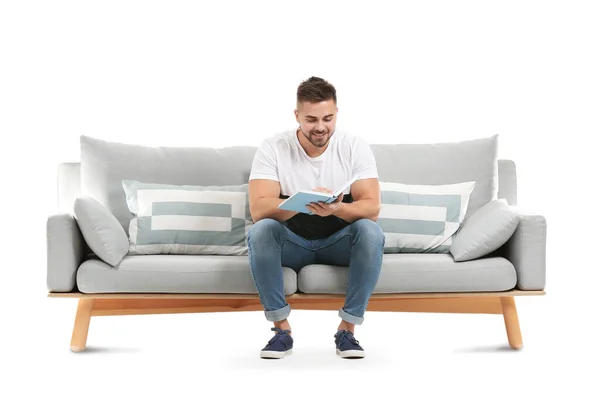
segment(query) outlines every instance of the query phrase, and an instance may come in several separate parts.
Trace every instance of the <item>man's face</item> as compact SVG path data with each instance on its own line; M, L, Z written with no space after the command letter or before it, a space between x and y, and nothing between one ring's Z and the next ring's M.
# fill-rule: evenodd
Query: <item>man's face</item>
M304 136L310 143L316 147L324 147L328 142L335 130L336 122L336 117L338 109L333 99L317 103L305 102L300 103L295 111L296 119L300 125L301 131Z

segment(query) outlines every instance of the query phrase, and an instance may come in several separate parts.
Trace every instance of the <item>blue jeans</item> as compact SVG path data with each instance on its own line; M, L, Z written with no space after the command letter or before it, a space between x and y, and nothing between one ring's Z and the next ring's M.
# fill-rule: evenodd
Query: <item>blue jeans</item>
M290 267L297 272L304 266L317 263L344 266L348 266L348 281L344 306L339 311L339 316L347 322L358 325L363 323L366 306L380 276L385 238L379 225L368 219L360 219L326 238L315 240L307 240L291 231L285 225L274 219L263 219L256 222L249 230L248 237L249 258L252 276L268 321L280 321L286 319L290 313L291 309L285 298L282 266Z

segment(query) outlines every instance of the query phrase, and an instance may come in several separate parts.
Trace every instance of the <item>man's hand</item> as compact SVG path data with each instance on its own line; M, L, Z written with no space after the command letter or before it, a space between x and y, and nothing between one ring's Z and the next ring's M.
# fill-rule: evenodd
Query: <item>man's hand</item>
M324 217L331 215L335 212L341 207L341 203L345 194L341 193L334 202L330 203L318 202L313 202L306 206L308 210L317 215ZM333 191L327 188L322 187L318 187L312 190L315 191L329 193L333 193Z

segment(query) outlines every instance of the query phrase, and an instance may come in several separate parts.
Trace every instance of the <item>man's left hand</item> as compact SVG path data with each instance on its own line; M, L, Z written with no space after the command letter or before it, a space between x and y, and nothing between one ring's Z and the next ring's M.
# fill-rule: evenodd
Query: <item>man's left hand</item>
M341 193L334 202L330 203L320 202L313 202L307 205L306 208L314 214L324 217L332 215L341 207L342 201L345 194Z

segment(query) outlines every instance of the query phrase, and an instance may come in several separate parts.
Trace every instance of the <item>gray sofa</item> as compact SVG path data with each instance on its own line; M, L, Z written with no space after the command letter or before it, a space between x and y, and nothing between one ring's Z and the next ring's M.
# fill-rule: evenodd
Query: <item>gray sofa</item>
M58 167L58 211L47 219L47 284L50 297L71 297L79 300L70 348L77 352L85 349L89 323L92 316L193 312L257 311L262 309L252 280L247 256L170 254L127 255L115 266L103 261L86 242L74 210L75 199L86 197L94 198L113 215L126 233L131 218L121 186L122 179L181 185L218 185L247 183L256 147L196 148L150 147L105 141L81 136L81 162L62 163ZM475 313L503 314L509 345L514 349L521 348L522 342L515 302L515 296L545 295L546 220L542 215L519 214L519 222L511 237L497 249L479 258L457 262L450 253L384 253L382 271L367 311ZM491 198L504 198L511 207L517 204L516 164L512 161L497 158L498 136L467 141L429 144L372 144L381 181L436 185L471 180L476 181L465 222ZM297 273L284 266L284 288L292 309L337 310L342 305L346 282L346 268L328 265L309 265Z

